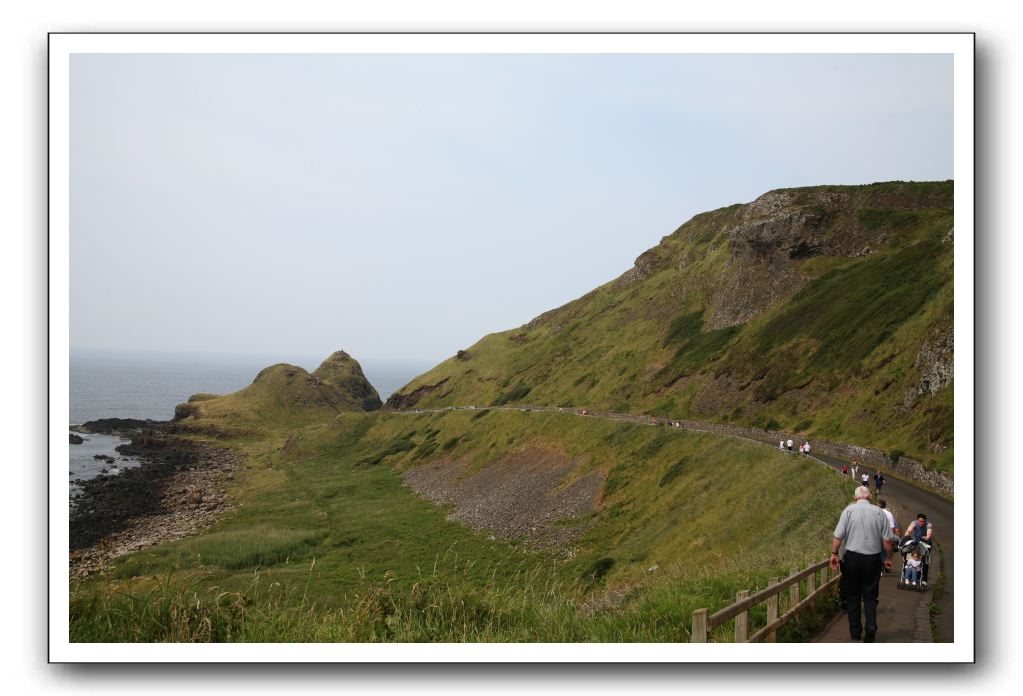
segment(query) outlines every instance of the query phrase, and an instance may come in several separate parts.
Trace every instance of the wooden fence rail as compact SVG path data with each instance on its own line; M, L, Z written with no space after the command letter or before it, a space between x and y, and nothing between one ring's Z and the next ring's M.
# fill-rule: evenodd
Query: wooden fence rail
M730 620L735 619L735 642L776 642L778 629L788 623L799 613L813 604L839 582L840 574L830 577L829 561L825 560L801 571L793 569L788 577L781 579L775 578L770 581L768 587L752 594L745 590L737 593L736 602L708 616L708 609L702 608L693 612L691 642L708 642L708 634ZM750 609L762 603L766 603L767 623L752 635L748 635ZM789 609L779 617L780 595L789 588ZM806 578L806 597L801 600L800 582Z

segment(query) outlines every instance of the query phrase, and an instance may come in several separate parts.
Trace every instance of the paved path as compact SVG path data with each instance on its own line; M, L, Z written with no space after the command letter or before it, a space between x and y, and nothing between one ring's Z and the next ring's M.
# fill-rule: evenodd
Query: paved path
M954 641L954 503L910 483L887 477L881 495L895 515L902 531L922 512L934 528L934 537L940 548L936 547L929 575L929 588L923 593L901 591L896 588L901 561L900 555L896 551L894 559L895 572L882 578L879 596L877 642L929 642L933 640L930 624L929 607L943 558L946 577L944 591L938 603L941 609L936 621L938 637L943 642ZM850 642L846 614L841 614L833 619L824 629L811 638L810 642ZM850 462L814 453L813 458L840 473L842 465ZM875 503L878 497L873 486L873 470L860 465L856 475L861 476L865 471L870 477L873 499ZM776 448L776 441L765 437L761 442ZM853 487L860 484L850 476L850 501Z
M929 614L929 606L943 557L946 577L944 591L939 603L941 610L937 620L939 638L945 643L954 640L953 606L954 590L953 576L954 562L954 506L952 502L907 482L887 477L881 495L895 515L900 528L904 530L915 518L918 513L924 513L934 527L934 537L937 543L929 576L930 587L923 593L896 589L901 561L899 554L895 553L894 572L882 578L879 596L877 642L932 642ZM537 406L484 406L474 410L488 409L553 412L654 425L658 425L657 419L631 414L613 414L577 409ZM850 642L846 615L842 612L811 638L809 642ZM814 453L809 457L831 468L839 475L842 465L850 462ZM720 436L756 442L777 449L777 441L772 438L752 439L715 432ZM442 412L455 409L464 411L467 407L398 411L394 413ZM871 478L871 488L876 503L877 495L873 488L873 470L860 465L856 475L866 472ZM850 502L853 490L859 483L850 477ZM822 557L827 555L829 547L821 550ZM791 456L804 456L794 452ZM688 430L700 430L697 426Z

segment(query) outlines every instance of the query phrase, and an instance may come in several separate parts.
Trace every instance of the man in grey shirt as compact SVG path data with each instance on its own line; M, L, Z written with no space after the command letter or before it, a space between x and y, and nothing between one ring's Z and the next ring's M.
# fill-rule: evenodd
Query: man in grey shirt
M843 510L833 535L831 567L836 570L841 566L842 572L841 589L848 614L851 639L873 643L877 629L876 617L879 583L882 567L888 570L892 569L892 551L895 538L887 517L881 509L870 504L871 491L865 486L859 486L854 493L854 502ZM861 622L861 601L865 630ZM840 557L840 550L844 547L844 552Z

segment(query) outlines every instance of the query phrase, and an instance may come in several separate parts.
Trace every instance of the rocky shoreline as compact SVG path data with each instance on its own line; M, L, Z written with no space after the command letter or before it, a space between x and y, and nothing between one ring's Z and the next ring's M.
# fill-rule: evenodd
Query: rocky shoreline
M70 425L68 430L79 433L122 434L129 435L143 429L155 429L164 428L170 425L171 421L159 421L147 419L104 418L77 424Z
M81 482L81 491L70 510L70 567L72 580L80 579L103 569L118 556L152 546L160 542L192 534L211 524L233 506L225 489L226 482L233 479L240 462L237 455L225 449L176 437L160 430L146 429L133 434L131 442L118 446L118 452L139 459L142 465L115 475L103 475Z

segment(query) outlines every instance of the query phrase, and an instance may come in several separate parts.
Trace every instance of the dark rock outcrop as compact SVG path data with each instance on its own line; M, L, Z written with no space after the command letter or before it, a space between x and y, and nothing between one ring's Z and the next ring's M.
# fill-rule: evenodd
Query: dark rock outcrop
M69 433L69 444L82 444L85 440L81 436L73 433Z
M435 393L447 382L449 378L445 378L436 384L420 386L408 394L395 393L391 395L386 403L386 408L399 411L414 408L421 399Z
M114 434L127 434L145 428L156 428L168 425L169 421L157 421L149 419L144 420L127 418L105 418L86 422L74 428L78 431L85 433Z

